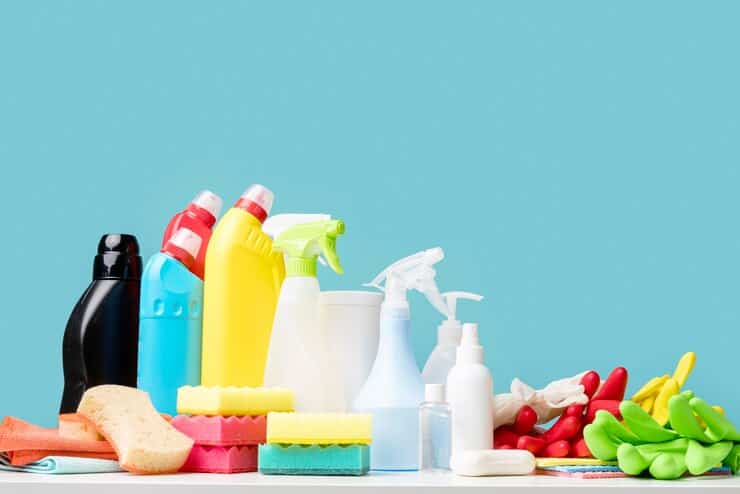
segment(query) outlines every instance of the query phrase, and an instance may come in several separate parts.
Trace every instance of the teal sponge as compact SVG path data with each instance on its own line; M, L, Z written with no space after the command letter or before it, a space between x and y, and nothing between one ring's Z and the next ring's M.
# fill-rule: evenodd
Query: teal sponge
M369 445L310 445L260 444L259 449L259 471L264 474L289 475L352 475L357 476L366 474L369 470Z

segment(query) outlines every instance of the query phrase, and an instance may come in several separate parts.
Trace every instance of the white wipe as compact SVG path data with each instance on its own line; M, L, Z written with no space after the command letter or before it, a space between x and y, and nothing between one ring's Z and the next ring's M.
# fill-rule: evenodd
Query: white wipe
M490 476L523 475L531 474L535 468L535 456L527 450L491 450L481 450L467 451L453 455L450 460L450 467L455 474L463 476Z

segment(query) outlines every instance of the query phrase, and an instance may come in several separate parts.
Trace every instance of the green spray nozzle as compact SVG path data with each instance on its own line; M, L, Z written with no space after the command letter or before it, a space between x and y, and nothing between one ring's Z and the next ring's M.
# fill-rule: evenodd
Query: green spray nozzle
M279 235L273 244L273 249L284 252L286 259L286 276L316 276L316 265L319 255L323 256L330 267L338 274L342 274L343 270L336 251L336 241L338 236L343 234L345 230L345 223L340 220L326 220L314 222L298 224L287 229Z

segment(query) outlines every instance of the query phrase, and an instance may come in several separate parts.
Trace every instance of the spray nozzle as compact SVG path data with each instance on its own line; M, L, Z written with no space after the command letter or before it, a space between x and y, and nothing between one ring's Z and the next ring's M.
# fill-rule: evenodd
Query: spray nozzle
M442 294L442 296L445 300L448 311L447 313L448 321L457 321L456 316L456 312L457 300L464 299L476 301L482 301L483 296L469 292L459 291L450 291Z
M331 268L339 274L344 273L336 251L336 241L338 236L344 234L345 226L344 221L327 219L326 220L295 224L278 234L273 246L274 250L285 252L286 258L286 276L316 276L316 264L319 256L323 256Z
M385 292L385 304L402 308L408 308L406 297L406 290L414 289L424 294L428 301L439 311L444 315L448 315L447 305L441 295L435 281L436 273L432 266L444 258L444 251L439 246L406 257L390 265L365 286L373 287ZM380 284L385 280L385 286Z

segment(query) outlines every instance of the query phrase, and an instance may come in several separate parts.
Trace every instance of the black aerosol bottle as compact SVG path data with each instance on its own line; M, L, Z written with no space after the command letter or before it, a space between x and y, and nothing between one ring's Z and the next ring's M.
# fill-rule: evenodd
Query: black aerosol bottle
M74 413L84 392L91 387L102 384L116 384L136 387L139 314L140 283L142 271L142 262L136 237L126 234L107 234L102 236L94 262L92 282L78 301L70 316L64 333L63 346L64 389L59 413Z

